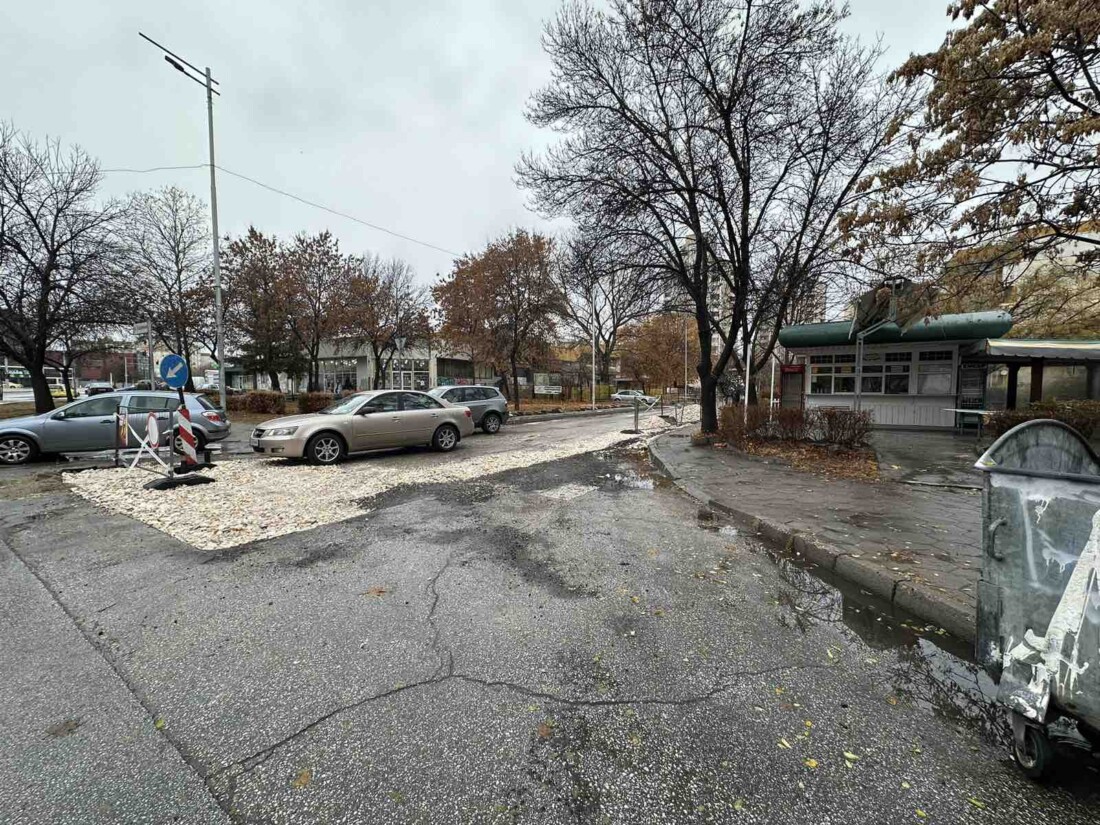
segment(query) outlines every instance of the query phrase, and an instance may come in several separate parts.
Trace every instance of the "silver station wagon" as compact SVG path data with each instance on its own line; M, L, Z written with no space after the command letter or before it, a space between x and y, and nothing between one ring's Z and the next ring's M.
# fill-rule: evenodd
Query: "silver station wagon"
M0 421L0 463L10 465L23 464L42 454L107 451L115 447L114 413L121 406L127 407L130 427L144 438L149 414L156 414L163 444L167 444L171 425L169 417L179 406L178 396L175 392L132 391L106 393L75 401L47 413ZM230 434L231 425L225 414L203 397L196 395L185 395L200 452L207 444L226 438Z

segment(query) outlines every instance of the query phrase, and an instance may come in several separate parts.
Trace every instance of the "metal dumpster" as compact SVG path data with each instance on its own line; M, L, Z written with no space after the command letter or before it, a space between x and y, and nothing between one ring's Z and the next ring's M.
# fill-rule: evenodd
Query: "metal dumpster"
M1025 773L1038 779L1048 770L1053 756L1052 741L1100 750L1100 460L1077 431L1057 421L1039 420L1022 423L998 439L974 465L985 473L983 493L983 553L978 595L977 658L999 683L998 699L1010 713L1016 760Z

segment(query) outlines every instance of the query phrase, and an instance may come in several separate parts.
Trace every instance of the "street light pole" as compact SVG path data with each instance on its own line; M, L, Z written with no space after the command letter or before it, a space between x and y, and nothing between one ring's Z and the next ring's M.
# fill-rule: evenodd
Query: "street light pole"
M214 80L208 66L203 73L195 66L139 31L141 37L164 52L164 60L177 70L193 81L205 87L207 99L209 163L211 200L211 212L213 239L213 266L215 281L215 354L218 362L220 407L224 410L226 406L226 389L224 347L223 309L221 278L216 187L216 173L214 143L213 110L213 95L220 95L219 91L212 87L219 82Z
M591 391L592 411L596 410L596 343L597 339L595 317L594 295L592 295L591 308L591 317L590 321L592 330L591 378Z
M213 265L215 285L216 356L218 363L220 405L222 409L226 410L226 378L225 374L223 312L217 201L213 116L213 95L211 71L207 66L205 72L207 100L209 160L212 229L213 237Z

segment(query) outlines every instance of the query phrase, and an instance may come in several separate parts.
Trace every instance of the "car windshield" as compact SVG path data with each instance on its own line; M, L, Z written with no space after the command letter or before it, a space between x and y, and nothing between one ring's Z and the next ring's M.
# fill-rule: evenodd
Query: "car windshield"
M369 396L360 394L350 396L339 401L321 410L320 414L337 415L345 415L352 414Z

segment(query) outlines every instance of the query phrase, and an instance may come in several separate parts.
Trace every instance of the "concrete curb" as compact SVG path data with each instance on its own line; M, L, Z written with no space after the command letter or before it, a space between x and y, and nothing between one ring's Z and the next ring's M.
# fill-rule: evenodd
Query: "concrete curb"
M935 589L925 584L894 576L890 570L850 554L813 536L713 499L697 485L678 476L661 450L661 442L669 436L665 434L649 442L649 454L654 465L678 487L690 496L706 506L729 517L773 545L795 553L926 621L934 623L960 639L973 643L976 633L976 616L962 606L948 601Z
M510 415L506 426L512 426L527 423L533 423L563 419L601 416L633 411L631 407L619 407L606 409L553 413L539 413L528 415Z

